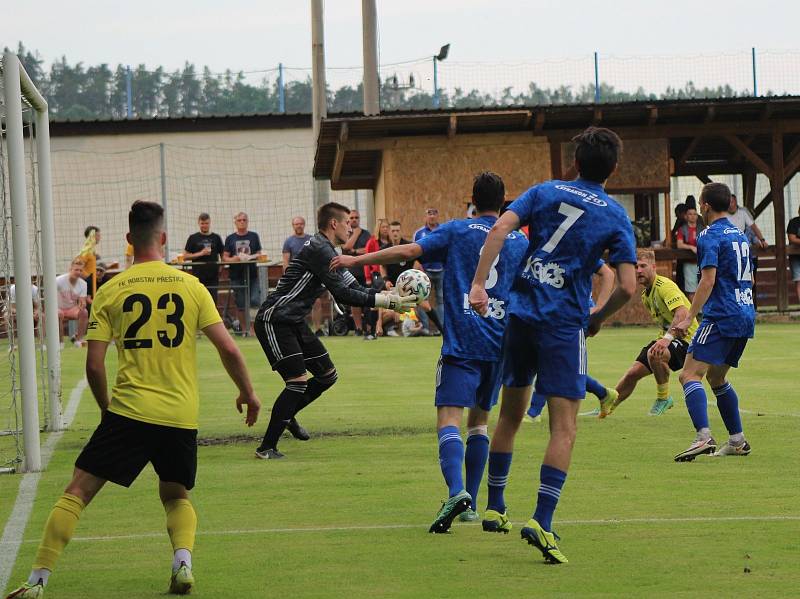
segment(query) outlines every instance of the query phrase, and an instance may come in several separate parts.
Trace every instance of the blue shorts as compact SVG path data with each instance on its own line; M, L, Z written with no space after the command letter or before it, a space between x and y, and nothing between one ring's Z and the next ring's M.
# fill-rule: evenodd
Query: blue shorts
M502 368L499 362L493 362L447 356L443 355L440 358L437 370L435 402L435 406L454 406L468 408L478 407L489 412L497 402L500 388Z
M531 385L536 375L536 392L549 397L563 397L569 399L580 400L584 398L586 390L587 358L584 332L581 328L570 330L554 330L535 327L512 315L506 328L503 346L503 385L510 387L523 387Z
M725 337L721 335L716 324L707 320L703 320L696 331L686 353L691 353L694 359L712 365L726 365L736 368L748 341L748 337Z

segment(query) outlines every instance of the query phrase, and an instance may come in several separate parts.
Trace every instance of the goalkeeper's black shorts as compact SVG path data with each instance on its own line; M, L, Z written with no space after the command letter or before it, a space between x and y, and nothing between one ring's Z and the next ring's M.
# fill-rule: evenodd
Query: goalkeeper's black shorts
M278 372L285 381L297 378L308 372L315 376L322 375L333 369L334 365L325 347L320 340L311 330L305 322L297 323L274 323L257 317L254 327L257 336L273 370Z

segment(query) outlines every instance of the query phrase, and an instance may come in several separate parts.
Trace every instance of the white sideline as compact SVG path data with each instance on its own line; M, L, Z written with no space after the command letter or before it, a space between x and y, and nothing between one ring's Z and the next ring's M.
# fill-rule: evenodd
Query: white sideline
M558 526L599 526L635 524L712 523L716 522L771 521L800 521L800 515L768 515L764 516L695 517L657 518L588 519L558 520ZM197 536L232 536L262 534L346 532L403 529L427 529L427 524L421 522L416 524L402 524L318 527L272 528L240 530L238 529L210 531L197 530ZM160 538L166 534L162 531L154 532L120 535L74 537L71 542L84 542ZM37 543L39 539L27 539L23 543ZM521 527L524 522L514 524Z
M16 559L33 505L36 495L38 485L42 472L31 472L23 475L14 506L6 524L0 543L0 593L6 587ZM71 392L66 410L63 416L63 426L62 430L50 434L41 452L42 470L46 469L57 444L74 418L83 392L88 386L86 379L82 379Z

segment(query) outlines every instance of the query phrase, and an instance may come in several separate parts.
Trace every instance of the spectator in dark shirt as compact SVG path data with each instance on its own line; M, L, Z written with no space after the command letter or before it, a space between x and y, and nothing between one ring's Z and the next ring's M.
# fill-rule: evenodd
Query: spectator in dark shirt
M256 232L248 230L249 220L247 213L241 212L234 217L235 232L226 237L223 254L223 261L230 264L229 276L231 284L234 288L235 301L239 315L239 321L242 327L245 320L243 312L249 308L257 308L261 305L257 268L253 262L261 252L262 249L259 236ZM249 298L246 298L245 285L249 283Z
M217 263L224 250L222 239L218 234L211 232L211 220L208 213L201 213L198 218L199 231L189 236L185 245L184 260L200 263L209 263L201 265L196 264L191 267L191 273L199 279L202 284L208 288L216 305L219 280L219 267Z
M352 232L347 242L342 247L342 253L344 254L357 256L366 253L366 246L371 236L368 230L361 227L360 214L358 210L352 210L349 215L349 225ZM357 335L360 335L362 331L362 311L361 307L353 306L351 312L355 326ZM366 281L363 267L356 267L349 270L361 287L366 285Z
M678 229L677 236L677 247L680 249L686 249L692 251L696 256L697 252L697 238L702 229L698 222L698 215L695 208L689 207L685 213L686 222ZM699 275L697 262L696 259L684 261L682 265L684 284L683 289L687 295L688 299L692 300L697 289L699 281Z
M311 236L305 233L305 219L301 216L295 216L292 220L292 226L295 233L288 237L285 241L282 248L283 270L285 271L289 263L299 252Z
M788 224L787 229L788 240L791 248L800 249L800 209L798 209L798 216L791 219ZM795 282L798 298L800 298L800 255L790 255L790 263L792 276L792 280Z

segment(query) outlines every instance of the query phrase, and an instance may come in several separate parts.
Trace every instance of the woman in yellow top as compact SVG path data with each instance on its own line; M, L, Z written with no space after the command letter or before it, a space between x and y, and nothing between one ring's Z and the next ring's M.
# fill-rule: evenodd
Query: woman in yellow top
M83 276L87 281L89 295L92 299L97 291L96 272L96 265L98 256L96 253L96 246L100 241L100 231L98 227L91 225L85 228L84 235L86 240L79 256L84 262Z

